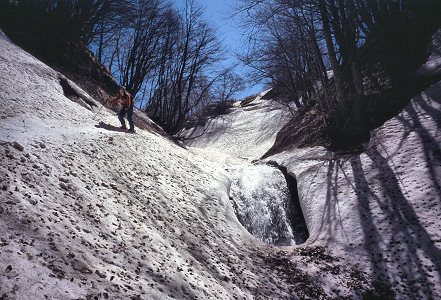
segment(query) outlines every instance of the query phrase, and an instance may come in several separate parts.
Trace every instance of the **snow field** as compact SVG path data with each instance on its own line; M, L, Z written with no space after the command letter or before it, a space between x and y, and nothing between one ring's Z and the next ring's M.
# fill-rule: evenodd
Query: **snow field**
M441 82L438 82L416 97L411 102L398 116L390 120L373 133L371 144L365 152L360 155L340 155L319 149L295 150L276 155L267 159L288 167L288 172L295 175L297 179L300 199L310 233L309 244L320 244L325 246L337 255L355 263L359 263L362 268L369 272L374 280L392 286L397 299L417 298L422 299L435 299L441 297L441 137L439 129L441 117Z
M197 156L156 134L140 130L134 135L106 130L95 126L100 120L118 126L116 114L104 109L96 121L91 120L99 105L89 110L64 97L59 81L60 75L11 43L2 35L0 42L0 101L2 109L0 113L0 196L0 295L13 299L75 299L82 298L119 299L135 298L150 299L227 299L231 298L252 299L253 295L272 294L275 289L277 297L287 297L289 293L282 282L271 282L267 276L275 271L265 262L263 253L269 247L255 240L238 222L234 215L228 196L229 181L222 167Z
M210 151L215 151L218 157L214 159L218 160L226 154L236 159L251 160L261 157L274 143L277 133L287 122L292 114L289 108L285 105L272 101L267 101L261 99L268 91L260 93L248 106L241 107L240 102L236 102L230 110L228 114L218 116L214 119L210 119L205 126L201 126L188 130L184 130L177 135L187 138L186 145L198 148L208 149ZM224 154L217 154L219 152Z
M362 269L383 298L410 299L441 299L441 124L441 81L413 98L410 104L398 115L373 132L371 143L366 151L359 155L342 155L328 151L320 147L290 150L265 159L266 163L274 161L279 165L287 167L288 173L296 178L301 205L310 235L304 246L324 246L332 255ZM273 115L266 120L265 109L258 97L254 106L258 110L246 111L238 106L232 109L230 114L216 117L208 122L205 128L197 128L188 131L193 138L187 143L213 162L217 157L210 156L208 152L219 151L238 157L256 159L267 150L270 143L260 143L255 137L260 135L264 141L272 141L283 123L273 123L278 118ZM439 31L433 36L432 53L427 62L419 70L420 74L431 76L438 74L441 67L440 55L441 51L440 35ZM247 162L218 155L219 161L230 166ZM260 133L258 124L264 124L268 130ZM324 271L309 265L311 272ZM327 277L323 281L330 284L333 278ZM365 284L357 285L359 289L369 283L367 279ZM229 130L233 124L239 126ZM192 135L192 131L202 136ZM295 246L290 251L297 251Z
M206 128L195 128L191 144L195 148L185 149L156 134L138 129L134 135L97 128L98 120L118 126L117 115L105 109L96 121L92 120L99 104L89 110L66 98L59 83L60 75L13 44L0 31L0 277L0 295L15 299L72 299L97 297L101 299L276 299L357 296L357 291L370 288L368 279L378 284L390 284L397 299L435 299L441 297L441 201L440 196L441 168L440 105L441 83L437 83L413 99L400 115L387 122L375 132L369 149L360 155L339 155L320 148L292 150L266 159L287 167L289 173L296 177L302 207L310 234L309 240L301 247L276 247L263 244L249 234L236 219L229 197L230 180L224 169L246 164L264 154L272 144L278 131L286 123L289 112L278 104L258 98L248 107L234 106L229 114L211 120ZM355 272L357 267L367 274Z

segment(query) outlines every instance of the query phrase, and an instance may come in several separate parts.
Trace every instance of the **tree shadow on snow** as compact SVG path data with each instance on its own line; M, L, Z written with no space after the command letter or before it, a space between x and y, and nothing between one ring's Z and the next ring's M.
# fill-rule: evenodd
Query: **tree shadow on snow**
M397 146L396 154L383 154L373 147L364 153L368 158L361 159L361 155L330 160L327 172L327 187L326 204L323 221L333 221L334 228L329 228L327 234L332 236L336 226L340 226L344 233L344 224L339 215L338 207L344 196L340 194L343 190L338 186L351 185L356 195L358 215L363 236L360 245L366 252L373 272L374 296L393 298L392 289L398 292L402 297L437 298L440 289L433 286L441 277L441 250L434 243L435 236L428 231L430 226L436 226L436 220L426 220L417 211L427 213L441 204L441 152L439 134L441 126L441 86L439 82L415 98L396 119L404 126L404 132ZM417 191L406 192L406 184L401 175L400 166L394 164L392 158L400 152L405 143L411 142L414 134L420 142L414 145L421 148L422 156L417 159L427 164L420 170L426 171L428 176L420 179L415 175L406 175L427 189L426 195ZM342 173L346 182L342 182L339 178ZM377 147L387 150L380 142ZM350 168L345 168L346 162L350 162ZM407 172L414 172L407 167ZM431 123L436 126L426 126Z
M388 270L390 278L394 283L399 279L406 284L405 293L417 293L424 297L433 297L429 279L434 271L441 275L441 250L433 245L432 239L425 227L419 220L416 212L410 202L400 189L398 177L389 164L387 159L382 156L377 150L373 149L367 153L378 173L377 181L384 195L380 198L376 196L377 192L368 182L359 157L353 160L351 164L356 180L356 190L360 217L365 235L365 249L370 255L372 266L382 281ZM384 244L383 248L378 248L378 237L386 237L390 240Z
M440 94L441 84L436 84L417 97L397 118L404 125L404 131L395 154L382 154L375 147L365 152L368 158L362 160L360 155L348 158L339 158L329 161L327 176L326 210L322 221L333 219L335 225L344 228L342 219L334 220L339 216L338 205L343 198L339 185L351 185L356 195L358 214L363 235L360 239L373 271L374 295L388 298L393 297L392 288L404 297L437 298L439 290L435 292L434 282L441 278L441 250L434 245L434 238L428 231L432 220L425 220L416 210L429 213L431 207L437 207L441 202L440 190L441 174L441 151L438 133L441 126ZM422 177L420 185L429 185L428 192L433 192L425 196L417 191L409 194L403 189L406 185L392 159L411 134L416 134L420 142L415 145L420 146L424 156L420 160L425 160L428 177L425 183ZM432 122L436 126L425 128L427 122ZM343 174L346 184L339 180L339 175ZM350 162L350 169L345 167L346 162ZM337 230L329 227L329 231ZM423 125L422 118L426 118ZM408 173L414 171L407 169ZM333 235L331 231L326 234ZM381 142L377 147L382 147Z
M393 290L399 289L399 294L411 298L416 296L424 298L435 298L433 282L435 277L441 277L441 250L434 245L433 239L427 230L423 220L420 221L412 204L412 199L407 199L401 190L397 173L390 165L390 162L375 149L371 149L366 153L371 161L367 165L362 163L360 156L356 156L349 158L339 158L329 162L327 173L327 190L325 210L321 223L334 224L334 228L329 227L326 234L331 237L335 234L334 230L343 232L348 231L340 214L339 204L343 201L345 196L339 186L350 185L355 192L358 213L358 217L363 235L358 241L348 239L349 251L353 251L358 246L351 244L360 241L359 247L363 248L367 254L367 258L373 272L373 290L371 296L383 299L395 298ZM346 162L350 162L350 169L344 168ZM338 178L342 175L346 183ZM349 174L352 170L353 178Z
M405 108L405 112L410 118L401 115L397 117L403 125L408 131L413 130L419 137L423 146L423 150L432 181L435 186L436 187L439 201L441 204L441 156L440 139L434 135L441 129L441 110L434 107L434 104L441 105L441 83L437 83L421 94L414 98L414 103ZM424 127L419 117L424 112L431 120L436 125L435 134L431 134L430 130Z

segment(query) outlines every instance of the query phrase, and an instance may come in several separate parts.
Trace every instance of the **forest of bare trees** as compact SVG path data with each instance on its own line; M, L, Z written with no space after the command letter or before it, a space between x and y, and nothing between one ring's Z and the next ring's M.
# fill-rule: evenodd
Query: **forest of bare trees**
M370 130L398 111L407 99L425 83L430 82L415 77L416 69L425 59L425 47L434 31L440 27L441 7L439 1L367 0L241 0L236 13L244 19L243 26L249 31L249 50L240 56L242 62L253 69L255 78L266 81L271 87L277 90L279 98L288 101L294 101L297 107L313 107L320 112L324 128L332 142L341 144L356 137L366 138Z
M184 10L178 11L170 2L155 0L126 1L121 17L123 21L114 26L102 26L92 42L92 49L96 49L98 59L107 66L121 84L125 86L138 100L138 106L147 111L150 117L161 125L166 131L173 133L180 129L190 113L210 101L215 80L224 70L214 69L215 63L221 60L221 48L215 32L203 19L202 10L193 0L186 0Z
M253 70L251 76L256 82L265 81L279 100L293 101L298 108L311 109L319 112L323 129L334 144L341 144L348 140L358 143L363 141L353 137L366 138L371 130L396 113L420 87L432 81L415 77L416 68L425 60L425 48L433 32L440 27L441 0L237 0L236 15L248 33L249 49L238 56L241 62ZM96 60L106 66L118 83L125 86L135 98L137 105L168 132L174 134L183 126L189 115L215 101L228 101L245 86L244 80L235 73L233 65L225 67L220 63L226 56L214 29L204 18L203 11L196 0L183 0L181 10L170 0L0 0L0 27L24 46L34 47L49 60L53 57L66 58L73 42L81 42L93 52Z
M204 20L202 8L193 0L186 0L183 10L177 10L170 1L150 0L138 0L136 1L126 1L119 17L122 21L112 23L107 22L105 26L99 26L98 31L91 43L92 49L95 49L96 56L132 94L137 96L138 106L148 113L150 117L162 126L168 133L175 133L181 128L191 113L214 101L224 101L244 87L236 84L234 89L218 79L228 76L234 76L230 68L224 69L218 64L223 58L223 51L215 30ZM219 91L224 89L224 94Z
M135 98L138 107L147 112L149 116L171 134L178 131L191 113L214 101L227 101L245 86L234 72L232 67L225 67L220 63L224 58L224 53L214 28L204 19L203 10L195 0L182 0L183 6L180 10L169 0L51 0L37 1L33 0L11 1L1 0L0 5L2 12L2 26L19 40L24 40L32 47L39 43L42 49L56 48L51 43L81 40L94 53L96 60L106 66L119 84L124 86ZM64 44L59 48L66 48Z

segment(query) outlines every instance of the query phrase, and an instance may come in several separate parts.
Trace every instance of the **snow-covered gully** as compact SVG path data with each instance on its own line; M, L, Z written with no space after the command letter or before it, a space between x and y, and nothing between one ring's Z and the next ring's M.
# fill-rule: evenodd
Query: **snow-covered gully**
M334 263L325 267L318 265L320 276L326 273L324 282L336 282L332 275L354 278L353 282L338 279L341 285L325 297L330 298L337 293L341 299L344 293L363 298L373 296L383 299L435 299L441 297L441 187L441 138L440 134L441 106L441 82L438 82L412 99L409 105L398 115L373 132L371 140L365 152L357 155L340 155L321 148L295 149L271 156L264 160L286 168L286 172L295 177L301 206L310 235L307 241L299 247L290 248L292 262L298 262L299 257L292 253L323 253L323 248ZM268 144L272 144L276 134L286 121L288 110L271 101L261 101L261 95L252 102L253 107L251 111L237 103L228 114L217 117L207 123L205 127L196 127L182 133L189 138L188 144L201 149L208 159L218 160L228 164L241 164L228 157L217 155L215 159L209 152L219 149L233 157L248 159L263 155ZM433 36L432 55L419 71L421 75L433 76L439 72L441 62L439 58L441 30ZM344 261L350 268L343 271L340 262ZM321 254L306 259L309 263L317 258Z
M100 105L68 79L67 83L80 97L67 98L60 80L62 76L12 43L0 31L0 287L0 297L4 299L348 299L376 296L382 299L435 299L441 297L441 159L440 155L441 81L413 99L400 115L387 122L374 133L371 146L361 155L341 156L321 148L297 149L272 156L263 161L287 168L284 173L295 179L301 207L310 236L304 244L293 246L276 246L261 241L249 233L237 219L231 199L231 169L249 165L271 148L277 132L289 118L289 110L279 104L256 97L252 107L234 105L230 113L211 120L205 128L196 128L183 134L200 136L189 141L187 148L176 145L157 133L139 129L134 136L99 126L99 122L118 125L115 114L104 108L97 120L92 120Z

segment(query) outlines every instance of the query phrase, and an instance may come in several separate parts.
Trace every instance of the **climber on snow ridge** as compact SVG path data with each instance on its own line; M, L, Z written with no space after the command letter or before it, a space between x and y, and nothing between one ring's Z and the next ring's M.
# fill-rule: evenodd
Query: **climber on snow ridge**
M124 117L127 112L127 117L130 127L129 131L134 132L133 112L134 106L134 102L130 94L126 90L124 86L120 89L118 96L112 100L107 101L107 103L112 103L116 101L121 100L123 106L118 114L118 118L120 121L122 126L120 127L123 129L127 129Z

